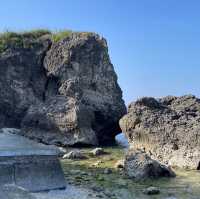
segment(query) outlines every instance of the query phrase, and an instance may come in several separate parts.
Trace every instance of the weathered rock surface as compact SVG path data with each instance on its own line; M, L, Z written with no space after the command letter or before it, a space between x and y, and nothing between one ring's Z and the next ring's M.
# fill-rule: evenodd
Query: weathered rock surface
M140 99L134 103L129 104L128 113L120 121L120 125L123 131L126 135L132 148L144 149L151 157L169 165L182 167L186 167L194 169L200 169L200 100L194 96L190 95L179 97L168 96L160 99L156 99L147 97Z
M23 42L28 47L17 47L14 45L8 46L7 50L1 53L0 54L0 112L0 128L5 127L12 127L19 128L22 120L26 113L26 112L31 105L43 100L44 96L45 86L47 79L43 65L43 60L44 56L50 45L50 39L42 37L37 39L29 38L30 39L24 38Z
M113 141L116 134L120 133L121 130L118 124L119 119L124 115L126 111L121 90L118 85L117 78L109 58L107 45L105 40L96 34L92 33L73 33L57 42L51 41L51 35L43 35L39 37L32 37L24 35L14 38L4 51L0 53L0 127L22 128L23 135L49 144L66 145L86 144L95 145Z
M151 159L151 157L144 152L140 150L130 150L127 154L125 159L124 166L125 173L131 178L133 178L137 180L142 180L150 178L169 177L175 177L175 173L168 167L159 163L158 161Z

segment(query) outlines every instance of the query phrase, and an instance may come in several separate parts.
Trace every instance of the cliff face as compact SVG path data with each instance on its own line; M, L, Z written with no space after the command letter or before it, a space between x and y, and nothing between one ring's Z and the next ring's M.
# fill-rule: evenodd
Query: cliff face
M106 40L93 33L72 33L58 41L52 41L51 34L42 34L38 36L22 35L15 35L16 39L10 38L8 44L0 54L0 127L14 127L21 128L24 135L31 138L35 138L46 143L64 145L89 144L95 145L113 141L115 135L121 131L117 121L125 114L126 110L122 97L122 93L117 82L117 77L109 58Z
M190 95L179 97L168 96L157 100L153 98L142 98L135 102L130 104L127 115L124 116L120 121L120 125L123 131L126 135L132 148L137 148L145 150L148 153L154 158L164 163L174 166L185 167L195 169L200 169L200 138L199 140L200 132L200 100L194 96Z

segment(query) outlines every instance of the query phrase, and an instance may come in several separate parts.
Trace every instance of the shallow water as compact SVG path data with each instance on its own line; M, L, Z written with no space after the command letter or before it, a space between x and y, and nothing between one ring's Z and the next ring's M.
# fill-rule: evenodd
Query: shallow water
M180 199L189 198L200 199L200 171L189 170L179 169L175 168L177 169L174 169L177 175L176 178L173 178L169 179L165 178L158 180L151 180L141 183L133 183L130 188L126 191L130 192L130 197L134 197L134 195L136 199L138 197L142 197L146 198L143 196L141 196L141 187L145 187L150 185L159 187L161 190L161 195L160 195L156 197L155 196L152 198L170 198L174 197L178 199L179 197ZM128 148L128 142L124 134L122 133L117 136L116 137L117 142L122 146L126 148ZM137 193L137 190L139 190L139 193ZM135 192L132 190L136 189Z
M102 156L96 157L88 157L88 159L75 161L69 160L62 160L62 163L66 179L70 184L97 190L100 190L100 193L107 195L111 199L173 199L200 199L200 171L191 171L187 170L175 169L177 176L176 178L164 178L157 180L150 180L141 182L137 182L131 179L129 179L124 175L122 171L117 170L114 168L116 162L124 157L125 149L120 146L114 147L107 147L103 149L108 153ZM150 186L157 186L160 190L160 195L148 196L143 194L143 190ZM111 168L113 172L110 174L104 174L104 168ZM81 149L87 154L91 148L85 149ZM121 142L124 138L123 135L120 135ZM123 146L127 146L125 143Z

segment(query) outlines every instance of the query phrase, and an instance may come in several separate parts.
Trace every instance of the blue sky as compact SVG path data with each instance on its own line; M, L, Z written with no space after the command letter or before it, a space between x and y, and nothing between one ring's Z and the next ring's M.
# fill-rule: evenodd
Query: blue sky
M99 0L1 0L0 15L0 31L7 30L25 30L35 28L48 28L57 30L66 28L81 31L91 31L96 32L105 37L108 41L110 57L117 73L119 83L123 91L124 98L127 104L141 96L151 96L158 97L168 95L181 95L189 93L200 96L200 1L196 0Z

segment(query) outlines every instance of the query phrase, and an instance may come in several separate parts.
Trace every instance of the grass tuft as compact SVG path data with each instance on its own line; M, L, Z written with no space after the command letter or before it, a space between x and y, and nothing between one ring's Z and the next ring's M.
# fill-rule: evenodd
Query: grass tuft
M59 31L52 34L52 40L53 42L57 42L65 38L70 37L73 32L70 30L61 30L63 31Z
M20 48L27 48L27 47L31 48L31 46L32 45L27 45L27 40L32 40L36 39L44 35L51 34L52 34L49 30L43 29L37 29L39 30L34 30L23 32L16 32L8 31L1 33L0 34L0 53L2 53L8 49L11 48L15 48L13 49ZM31 41L29 43L31 44Z
M53 43L54 42L58 42L63 39L71 36L73 32L74 31L69 30L51 31L47 29L34 29L34 30L18 32L6 31L2 33L0 33L0 53L2 53L11 48L12 49L17 49L21 48L30 49L33 47L36 42L36 38L37 39L45 35L49 35ZM87 32L75 32L81 36L86 36L91 34L93 33Z

